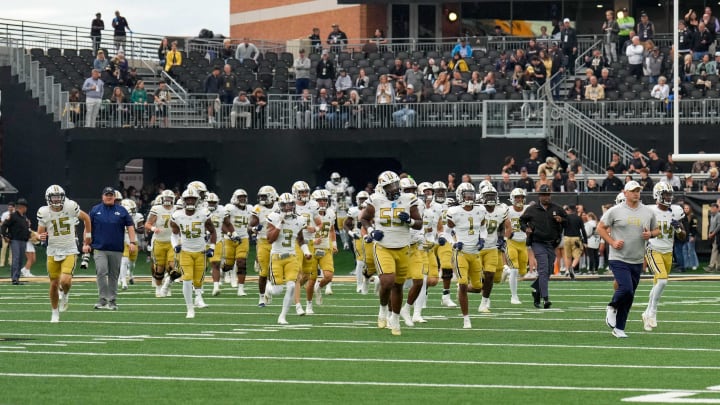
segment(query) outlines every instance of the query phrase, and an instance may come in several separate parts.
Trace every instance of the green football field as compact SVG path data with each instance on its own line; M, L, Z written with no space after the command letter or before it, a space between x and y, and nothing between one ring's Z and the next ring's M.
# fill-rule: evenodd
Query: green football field
M537 310L532 306L528 281L521 282L523 305L510 306L507 283L494 287L491 314L478 314L479 296L470 296L473 330L463 330L459 310L440 307L440 289L432 289L425 315L429 322L412 328L403 326L401 337L377 328L377 299L374 295L360 296L347 276L334 284L334 293L314 308L316 315L299 317L291 310L288 327L276 324L282 298L278 297L267 308L257 308L256 282L248 282L249 297L239 298L227 284L219 297L211 297L206 286L206 309L197 309L195 319L185 319L185 307L178 284L172 297L157 299L146 277L118 295L118 312L92 310L97 296L94 282L84 282L80 271L72 290L69 310L61 315L61 323L51 324L46 281L38 280L19 287L0 282L0 403L16 404L289 403L428 403L471 404L484 403L597 404L626 402L679 403L720 403L720 281L670 280L658 312L658 329L644 333L640 317L652 283L644 278L638 289L637 300L627 328L628 339L615 339L604 323L604 309L611 295L612 281L551 281L552 310ZM346 268L352 259L345 253L337 260ZM33 272L41 275L43 266L37 264ZM1 269L0 276L7 277L7 268Z

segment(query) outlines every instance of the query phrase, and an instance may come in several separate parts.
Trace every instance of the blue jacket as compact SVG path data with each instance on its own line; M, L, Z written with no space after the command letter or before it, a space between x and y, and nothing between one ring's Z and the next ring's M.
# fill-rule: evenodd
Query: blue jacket
M464 57L461 53L461 56L463 56L463 58L468 57L472 57L472 53L473 53L472 47L468 44L467 44L463 47L462 45L458 43L453 49L451 52L451 57L452 57L457 53L461 52L464 48L465 53Z
M125 208L118 204L111 206L107 206L101 203L94 206L89 213L92 229L92 249L121 252L124 250L124 241L125 231L128 226L134 226L132 218Z

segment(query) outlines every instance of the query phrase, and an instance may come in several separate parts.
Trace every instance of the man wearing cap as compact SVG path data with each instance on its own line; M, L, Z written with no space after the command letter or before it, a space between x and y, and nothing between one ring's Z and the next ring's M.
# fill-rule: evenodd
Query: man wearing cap
M413 61L411 69L406 70L404 77L405 84L413 84L414 89L418 91L414 93L418 96L418 101L420 101L420 95L423 88L423 84L424 80L422 70L421 72L419 68L419 64L417 61Z
M309 88L310 80L310 73L311 63L310 59L306 57L304 49L300 49L298 58L294 60L293 67L295 72L296 82L296 94L300 95L304 90Z
M316 87L319 91L324 88L327 89L332 89L335 76L335 63L329 59L329 55L327 50L323 50L320 60L316 66Z
M460 38L459 43L455 45L455 46L451 52L451 58L458 52L462 58L472 57L472 48L467 42L465 38Z
M656 150L652 147L647 153L650 158L650 162L647 162L647 166L651 174L656 174L664 172L667 166L667 162L661 158L659 156Z
M645 42L654 38L655 28L653 23L649 19L647 13L643 11L640 16L640 21L637 25L636 29L636 33L639 37L641 42Z
M629 12L626 7L621 10L617 12L617 22L619 26L620 30L618 33L618 46L621 47L630 37L630 33L634 30L635 24L635 19L629 15Z
M603 181L601 188L604 191L613 192L617 192L623 190L623 183L619 178L615 176L615 168L611 166L606 168L607 177Z
M327 42L330 46L330 51L337 54L342 52L343 48L347 43L348 39L347 35L339 29L339 25L336 23L332 25L332 30L328 36Z
M575 73L575 60L577 57L577 34L574 28L571 27L569 18L565 18L561 27L560 37L561 43L561 48L563 52L568 58L568 69L571 75Z
M533 147L529 151L529 157L524 161L522 166L526 168L528 172L533 174L538 173L538 169L541 163L538 157L540 151L537 148Z
M537 266L538 277L531 286L535 308L541 308L541 297L543 298L544 303L542 307L546 309L550 308L552 304L549 300L548 282L556 259L555 249L560 245L563 226L567 216L564 210L558 205L551 202L551 190L549 186L543 184L538 191L538 203L529 205L520 219L521 229L525 230L527 237L526 244L531 247Z
M94 206L89 213L92 232L92 245L96 267L96 281L98 289L98 301L95 305L94 309L102 309L117 310L116 298L119 274L124 247L124 238L126 229L129 237L129 250L131 254L137 251L137 241L133 219L126 209L115 202L115 191L111 186L103 189L101 203Z
M6 264L6 256L7 258L7 263L12 264L12 253L10 247L9 241L6 241L3 237L2 244L2 248L0 252L0 267L4 267ZM9 202L6 210L0 217L0 224L4 223L14 213L15 209L15 202Z
M515 182L515 187L524 189L527 192L535 192L535 183L533 179L528 176L528 169L525 167L521 167L520 172L520 178Z
M11 268L11 279L13 285L21 285L20 277L25 275L21 274L22 261L24 261L27 243L30 237L30 221L26 216L28 205L27 200L21 198L17 200L15 209L8 219L1 224L0 231L4 240L9 243L12 255Z
M92 39L93 47L93 53L96 54L100 47L102 31L105 29L104 22L101 17L101 13L99 11L95 16L96 18L92 20L91 25L91 33L90 35Z
M636 181L629 181L624 188L625 202L615 205L604 214L599 223L597 229L598 233L609 247L609 268L613 273L617 287L611 300L606 309L606 323L612 330L613 337L626 338L625 327L642 270L646 241L660 234L655 215L652 210L640 202L640 192L642 187Z
M338 91L348 92L353 86L352 80L343 67L338 70L338 76L335 82L335 89Z

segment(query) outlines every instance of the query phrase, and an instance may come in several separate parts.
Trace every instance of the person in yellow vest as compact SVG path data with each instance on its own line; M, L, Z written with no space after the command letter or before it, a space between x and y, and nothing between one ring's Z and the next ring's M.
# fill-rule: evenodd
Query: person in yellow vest
M622 49L623 44L630 39L630 32L634 29L635 25L635 21L633 17L629 15L630 14L626 6L616 13L617 18L617 22L619 26L620 30L618 33L618 49Z

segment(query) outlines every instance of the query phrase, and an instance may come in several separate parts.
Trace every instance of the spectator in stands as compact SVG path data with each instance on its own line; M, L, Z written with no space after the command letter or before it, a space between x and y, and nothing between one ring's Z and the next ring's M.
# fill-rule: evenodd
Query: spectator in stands
M713 33L720 33L720 22L717 18L712 15L712 11L710 7L706 6L704 12L702 19L708 29Z
M589 179L586 185L586 192L597 192L601 191L600 188L595 179Z
M681 68L682 80L685 82L692 82L693 76L696 72L696 67L693 62L691 53L684 56L684 61Z
M532 59L534 57L539 56L539 51L543 48L539 47L535 38L530 38L528 42L528 46L525 50L525 54L528 59Z
M540 172L538 177L539 177L538 181L535 184L535 191L538 192L540 188L540 187L544 185L548 187L548 189L552 189L552 178L548 178L548 175L544 172Z
M299 57L294 61L293 66L295 72L296 82L296 94L303 94L304 90L309 88L310 82L310 73L311 63L310 59L305 56L305 50L301 48L299 51Z
M571 27L569 18L565 18L561 27L560 34L561 48L563 52L568 58L567 68L568 68L570 74L575 74L575 61L577 57L577 34L574 28Z
M556 101L560 99L560 84L564 79L566 68L564 60L565 58L556 41L553 41L551 46L547 52L548 57L551 59L552 63L550 72L550 76L552 79L551 85L553 88L553 97ZM544 61L547 67L547 61Z
M590 79L590 84L586 86L585 91L585 99L588 100L595 101L604 100L605 97L604 88L598 84L597 77L593 75Z
M366 88L370 86L370 79L366 74L366 72L364 68L360 68L358 72L358 75L356 79L355 78L355 83L354 88L357 89L362 89Z
M294 104L296 119L296 128L307 129L312 128L313 104L313 100L309 90L306 88L301 92L299 99ZM249 105L249 98L248 103Z
M466 38L459 38L459 43L457 43L451 52L451 57L454 57L458 53L462 59L472 57L473 50L471 46L467 42Z
M316 110L314 116L314 120L317 127L323 127L327 125L330 120L332 112L331 109L331 104L332 100L329 91L331 89L323 88L319 90L318 96L315 102L316 106Z
M430 83L430 84L434 84L440 72L440 67L436 63L434 58L429 58L427 66L424 67L423 71L423 75L426 81Z
M605 58L611 63L618 61L617 51L618 39L618 34L620 30L619 24L615 18L614 10L606 10L605 14L606 20L602 25L603 43Z
M518 173L517 166L516 168L515 160L513 156L506 156L504 159L502 168L501 169L501 173L516 174Z
M682 221L683 227L687 234L686 242L683 246L682 255L685 269L689 269L696 270L699 264L695 246L696 239L698 235L698 220L694 213L690 204L686 202L683 205L683 209L685 216Z
M654 187L654 181L649 175L649 169L646 167L639 169L640 177L637 182L643 187L642 191L648 192L652 192Z
M266 114L267 98L262 88L259 87L252 91L251 102L254 107L253 128L258 129L265 129Z
M674 173L673 169L668 167L665 171L665 176L658 181L661 183L665 183L669 185L676 191L680 191L682 187L680 180Z
M236 75L232 72L232 68L230 64L225 64L223 68L223 73L221 78L222 86L220 92L220 99L222 103L227 105L231 105L235 97L235 92L238 86L238 79Z
M531 65L525 69L522 83L525 85L522 89L522 95L525 102L521 107L521 111L524 111L524 118L528 120L535 115L536 104L531 101L537 100L537 91L539 87L536 77L534 67Z
M539 173L540 160L538 158L540 152L537 148L533 147L529 151L529 157L523 162L523 166L528 172L533 173Z
M523 166L520 170L520 179L517 180L515 186L523 189L527 192L534 192L535 188L534 180L528 176L529 169Z
M672 156L672 152L667 154L666 166L666 170L670 169L671 170L675 173L682 172L680 168L675 162Z
M414 87L411 83L406 86L406 94L399 102L401 108L393 113L393 118L397 127L410 127L414 126L415 120L416 112L413 108L413 104L417 103L418 101L417 97L414 92Z
M544 172L548 177L552 177L555 171L561 169L558 161L552 156L548 156L545 160L545 162L539 165L538 170L538 174Z
M712 60L709 54L704 55L701 61L696 68L696 71L699 72L705 71L709 75L717 75L718 73L717 69L718 65L717 60L720 59L720 52L716 52L715 57L716 60Z
M496 83L495 76L494 72L488 72L483 80L481 84L482 86L480 93L490 95L491 97L497 93Z
M401 59L397 58L396 57L393 67L389 69L389 73L388 76L389 80L399 80L403 79L406 71L407 70L403 63Z
M529 62L527 58L523 49L516 49L515 53L510 55L510 64L515 65L520 65L523 70L526 68Z
M614 167L616 173L626 173L627 169L623 162L621 160L620 154L617 152L612 152L611 162L607 165Z
M165 70L169 75L174 76L172 69L177 66L182 66L183 61L183 57L181 52L177 49L178 45L177 41L173 41L171 45L171 50L167 53L166 58Z
M111 64L113 67L113 74L118 82L120 84L124 83L127 79L129 72L129 64L125 56L124 52L118 52L116 56L111 60Z
M339 70L339 74L336 80L335 85L335 90L340 91L346 92L353 87L352 80L345 69L341 68Z
M608 92L617 90L617 85L614 79L609 76L609 68L605 68L601 70L601 75L598 79L599 85L603 87L605 95L607 96Z
M709 169L709 164L703 160L699 160L695 162L694 162L691 169L691 173L706 173ZM704 154L704 151L700 151L697 153L701 154Z
M72 123L72 128L79 127L81 116L80 89L74 88L70 90L68 98L68 102L63 112L63 116L67 116L67 122Z
M618 33L618 43L622 44L626 41L633 38L635 35L634 31L635 25L635 21L633 17L629 15L630 14L626 6L617 12L617 20L620 30Z
M448 73L449 75L452 71L452 69L450 69L448 64L446 60L444 59L440 59L439 66L440 71L443 72L443 71Z
M312 33L311 34L308 38L310 40L312 53L318 53L318 54L322 52L322 41L320 35L320 29L316 27L312 29Z
M220 51L219 57L227 64L229 60L234 59L235 54L235 50L233 47L230 39L225 39L223 42L223 46Z
M125 95L121 87L119 86L114 88L113 93L110 99L110 103L112 108L113 126L126 127L130 127L129 122L130 122L129 118L130 110L127 105L125 99Z
M514 66L514 70L510 80L511 87L513 88L515 92L522 93L525 87L525 72L522 66L516 64Z
M164 68L166 64L168 51L169 53L171 49L170 44L167 37L163 37L159 45L158 49L158 53L159 65Z
M656 150L652 147L647 153L650 159L647 166L651 174L655 174L664 172L667 167L666 161L660 158Z
M383 30L379 28L376 28L372 37L369 42L375 44L377 50L375 51L381 53L386 51L387 47L386 46L390 41L387 39Z
M375 102L377 105L377 110L382 120L383 124L387 127L389 126L389 120L391 112L389 107L394 103L395 97L395 91L392 85L389 81L387 75L381 75L376 90Z
M257 47L252 43L250 43L249 38L245 37L241 43L237 46L235 53L235 58L242 63L246 59L251 59L256 62L257 62L260 53Z
M651 91L651 97L655 98L664 102L668 99L670 93L670 89L667 83L667 79L663 76L658 77L658 83L654 85Z
M577 77L574 81L573 87L568 91L567 95L567 99L570 100L580 101L584 100L586 91L585 92L585 87L583 84L583 80Z
M707 92L712 86L712 82L709 78L706 70L699 71L699 76L695 82L695 88L699 90L704 98ZM706 54L703 58L707 58Z
M345 45L347 45L348 39L347 35L339 29L339 25L336 23L332 25L332 30L328 36L327 42L330 46L330 51L337 54L343 51Z
M558 170L556 170L553 174L553 176L551 182L552 186L552 190L555 192L565 192L565 186L566 180L562 172Z
M133 106L132 112L133 116L133 124L135 128L144 128L146 124L145 117L148 111L148 97L143 80L138 80L136 85L131 94L131 102Z
M154 94L154 110L151 117L149 126L153 128L156 124L158 118L161 118L165 128L169 127L169 119L168 110L171 99L171 95L169 90L165 81L161 80L158 84L158 87Z
M443 96L443 97L449 93L451 88L450 80L449 80L447 72L443 71L439 73L439 75L437 79L433 85L435 95L436 94Z
M640 21L637 25L636 30L637 34L639 37L641 42L645 42L654 38L655 30L654 24L650 21L647 14L643 11L640 16Z
M687 175L682 183L684 192L695 192L699 191L699 186L694 181L694 179L692 175Z
M451 81L451 88L450 93L459 96L462 94L467 92L468 87L468 83L463 79L460 71L456 70L453 73L453 77Z
M134 89L134 88L139 80L140 80L137 74L137 69L134 67L129 69L129 71L124 83L120 83L125 85L130 90Z
M644 157L640 152L639 148L633 148L633 159L630 161L630 165L628 171L630 173L639 173L640 169L647 167L647 163Z
M335 98L331 102L331 107L332 113L330 118L333 123L335 128L339 127L338 123L344 123L346 128L350 126L348 125L347 119L349 115L349 100L344 91L337 88Z
M502 180L497 183L497 191L500 192L511 192L515 186L514 185L512 181L510 180L510 176L507 172L503 172L501 176L502 176Z
M403 80L397 80L394 85L394 98L396 103L400 101L407 93L406 90L406 86Z
M620 179L615 176L615 169L612 167L608 167L606 170L607 177L603 181L602 186L602 190L608 192L620 192L623 188L623 183Z
M681 19L678 23L679 28L678 49L678 56L683 57L691 53L694 48L695 44L695 37L693 31L689 29L685 20Z
M215 100L218 99L224 90L223 79L220 74L220 67L215 65L212 71L205 80L204 85L204 91L207 95L207 106L208 122L211 126L215 124L215 113L214 108Z
M469 67L464 58L463 60L458 52L453 57L453 58L448 64L448 68L450 71L469 72Z
M116 52L123 50L125 50L126 42L126 31L132 34L127 21L125 17L121 16L119 11L115 11L115 17L112 22L112 26L114 29L114 43Z
M100 78L100 73L97 69L93 69L91 73L91 77L86 79L82 86L82 90L85 94L86 98L85 102L86 104L86 120L85 127L90 128L95 128L97 116L99 112L100 107L104 91L104 83Z
M468 88L467 92L474 95L480 94L482 90L483 85L483 81L480 77L480 72L474 71L471 75L470 81L468 83Z
M412 84L417 91L415 93L418 98L418 101L421 101L422 97L422 92L424 81L423 77L423 73L420 71L420 67L418 61L413 61L410 69L406 70L404 77L405 83L409 85Z
M649 84L653 85L657 83L659 77L662 73L664 64L664 55L660 53L659 47L653 47L650 53L649 53L644 57L643 68L643 72L644 76L648 77Z
M512 64L506 52L501 52L498 58L495 62L495 69L502 77L506 77L507 73L513 71L514 64Z
M578 158L578 152L575 148L571 148L567 151L568 163L567 171L579 174L583 173L582 164Z
M548 34L546 26L541 26L540 28L540 32L537 36L538 43L539 43L541 47L545 48L549 48L550 46L550 42L551 36Z
M565 191L568 192L578 192L579 188L578 182L577 182L575 173L573 172L568 172L566 184L565 182Z
M583 86L586 86L590 84L590 79L593 75L594 77L594 71L590 68L586 68L585 71L585 77L583 81Z
M101 13L99 11L95 16L96 18L92 20L91 25L91 31L90 35L92 40L93 45L93 50L96 54L99 49L100 49L102 32L105 28L104 22L101 17Z
M96 59L93 62L93 68L99 71L99 72L103 72L108 68L109 64L109 60L105 58L105 54L103 50L98 50L96 55Z
M715 35L708 30L704 22L700 21L698 24L698 29L696 34L696 40L693 55L693 60L700 60L704 55L708 54L709 49L710 45L714 43Z
M720 180L718 176L719 172L717 168L710 168L709 171L709 177L704 181L702 192L713 192L720 191Z
M626 48L626 55L628 59L628 66L630 73L634 76L639 80L643 74L643 69L644 49L640 42L639 37L635 36L632 39L632 44Z
M538 52L537 56L538 58L544 66L546 71L552 75L553 65L553 60L549 53L544 49L542 49Z
M350 120L349 128L357 128L362 127L363 121L363 116L362 99L358 91L353 89L350 92L349 100Z
M325 88L326 89L332 89L336 74L335 73L335 63L329 59L329 53L325 50L323 50L321 58L316 67L316 86L318 90Z
M531 59L531 64L534 70L534 79L538 87L543 86L547 79L547 72L545 66L542 62L539 57L536 56Z

